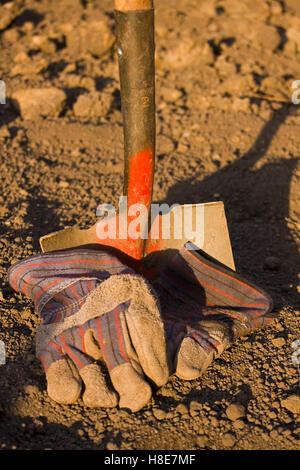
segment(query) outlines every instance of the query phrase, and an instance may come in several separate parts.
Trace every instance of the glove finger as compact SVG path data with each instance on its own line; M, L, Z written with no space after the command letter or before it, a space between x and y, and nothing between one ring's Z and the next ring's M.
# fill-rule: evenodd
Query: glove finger
M192 380L196 379L202 375L206 370L209 366L213 360L214 356L212 351L209 353L204 350L202 346L198 343L191 337L185 337L182 341L177 351L174 363L175 369L175 374L180 378L184 380Z
M192 380L197 378L205 372L214 359L222 353L224 349L230 345L231 341L228 328L220 322L208 321L203 321L197 329L187 327L187 332L180 345L177 351L175 362L176 374L179 378L186 380Z
M123 339L123 353L127 361L123 364L113 369L110 373L113 385L120 395L120 399L119 406L122 408L129 408L131 411L136 412L145 406L151 398L152 394L152 390L144 374L138 357L131 341L130 335L128 330L126 312L121 312L119 316Z
M84 337L85 349L88 355L94 359L100 361L101 359L101 364L90 364L80 369L79 373L85 385L85 389L82 398L85 405L91 407L116 407L118 404L118 394L113 390L107 368L104 363L102 354L91 327L85 331Z
M57 357L60 353L60 359L52 363L48 369L46 374L47 382L47 389L49 396L59 403L70 404L76 402L80 396L82 389L82 381L79 371L86 366L93 363L93 359L86 354L84 343L84 334L81 327L74 327L67 330L63 333L53 338L43 350L43 362L46 367L49 360L49 355Z
M38 357L41 361L44 367L47 383L47 394L56 402L64 404L70 404L76 402L80 395L81 391L81 379L76 368L73 363L63 352L61 347L57 342L55 337L53 340L49 342Z
M82 368L79 372L85 386L85 390L82 396L83 401L86 406L93 407L101 407L110 408L118 406L118 397L117 393L113 389L109 382L108 373L103 370L100 365L95 363L86 366Z
M52 363L48 370L46 375L47 383L47 394L55 401L62 404L72 404L76 402L81 394L82 382L77 369L68 357L66 357Z
M163 324L160 317L156 312L158 307L155 303L153 298L149 298L149 304L144 297L144 304L136 308L130 306L126 314L126 321L128 328L130 338L136 352L140 364L147 377L153 381L159 387L165 385L169 377L170 372L169 370L166 346L166 342Z
M142 408L150 399L152 395L151 386L147 383L135 352L132 346L129 335L124 314L121 307L113 311L106 314L91 321L90 325L93 329L94 334L97 341L100 346L102 355L110 375L111 381L114 388L119 393L119 406L122 408L127 408L134 412Z

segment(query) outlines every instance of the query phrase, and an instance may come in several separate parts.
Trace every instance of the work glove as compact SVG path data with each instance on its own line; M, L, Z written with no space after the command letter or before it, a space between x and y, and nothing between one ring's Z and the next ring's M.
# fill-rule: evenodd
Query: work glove
M38 287L32 269L40 269L39 256L33 264L31 259L11 268L10 277L11 285L16 288L15 276L18 280L19 290L28 295L30 284L32 297L44 318L47 342L41 330L37 338L37 352L45 366L49 394L54 400L64 403L73 403L81 393L81 381L86 386L82 401L89 406L116 406L119 399L119 405L136 411L150 400L151 390L142 372L158 387L166 382L168 376L174 373L182 379L189 380L198 378L222 352L240 336L271 322L272 301L267 294L231 270L212 259L194 245L187 243L159 274L154 281L151 289L146 281L115 259L114 272L111 265L90 273L78 260L79 252L75 250L69 251L67 256L61 253L42 255L42 262L48 261L47 269L43 274L43 286L38 279ZM107 254L89 250L90 262L98 263L101 255L102 262L108 263ZM136 285L123 289L128 295L120 295L120 280ZM20 276L20 269L27 273L27 277ZM158 297L160 301L160 312L157 301ZM66 279L70 283L65 287Z
M202 375L216 358L238 338L270 323L274 317L272 313L272 301L267 293L234 271L215 260L189 242L179 252L160 273L153 283L154 288L160 301L162 316L164 323L168 357L171 372L177 375L180 379L193 380Z
M10 285L16 290L25 294L32 300L43 322L38 328L36 336L36 355L43 363L47 381L47 389L49 396L57 402L66 404L75 403L80 396L84 385L82 398L85 405L109 407L119 406L134 411L141 409L151 398L153 386L159 387L165 384L169 376L164 329L156 297L148 282L116 258L103 251L75 249L67 252L55 252L38 255L16 263L10 268L8 273Z

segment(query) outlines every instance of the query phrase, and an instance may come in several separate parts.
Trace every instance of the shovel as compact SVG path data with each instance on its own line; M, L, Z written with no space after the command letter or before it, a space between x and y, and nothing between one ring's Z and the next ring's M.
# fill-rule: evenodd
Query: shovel
M82 230L76 226L46 235L40 238L40 245L43 252L62 250L90 245L112 251L137 270L152 279L157 271L187 242L193 242L188 245L189 249L199 248L231 269L235 269L223 201L198 204L176 204L170 207L166 204L152 204L152 196L155 162L155 142L156 138L155 119L154 17L153 0L115 0L116 48L119 64L119 72L124 135L124 185L123 194L119 199L119 206L117 210L108 205L103 205L96 215L100 218L90 229Z

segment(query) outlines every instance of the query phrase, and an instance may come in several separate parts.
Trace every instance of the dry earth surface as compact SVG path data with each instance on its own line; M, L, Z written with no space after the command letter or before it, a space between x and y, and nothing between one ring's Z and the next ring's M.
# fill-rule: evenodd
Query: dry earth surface
M224 200L237 270L262 287L273 297L277 318L273 324L238 341L217 360L200 379L188 382L172 377L166 386L156 392L148 406L134 415L126 410L86 409L80 401L74 406L58 405L47 396L43 370L34 353L34 337L39 320L29 300L9 289L6 272L12 262L39 252L39 236L76 223L85 228L95 222L95 210L100 203L116 203L122 192L123 168L123 141L117 61L114 40L113 0L26 0L12 2L2 1L0 7L0 79L6 83L6 104L0 104L0 248L0 338L6 346L6 364L0 365L0 449L187 449L299 450L300 413L299 358L294 341L299 340L299 187L300 105L292 103L292 82L300 78L300 0L190 0L156 1L157 165L153 200L180 203Z

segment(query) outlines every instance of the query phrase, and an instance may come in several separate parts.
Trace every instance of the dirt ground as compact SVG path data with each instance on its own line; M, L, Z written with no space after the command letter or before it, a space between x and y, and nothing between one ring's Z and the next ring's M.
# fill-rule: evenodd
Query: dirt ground
M12 2L2 1L0 7L0 79L6 83L6 104L0 104L0 245L1 249L0 280L0 338L6 346L6 363L0 366L0 449L107 449L111 450L184 449L299 450L300 412L299 362L296 340L300 340L299 321L299 192L300 104L292 104L292 82L300 78L300 0L190 0L156 1L157 163L154 190L154 201L187 203L224 200L237 270L272 295L277 318L273 324L238 341L217 360L200 379L188 383L173 376L144 409L135 414L119 409L110 410L85 408L81 401L71 406L58 405L47 396L44 372L35 356L34 339L39 320L30 301L10 289L7 282L7 269L13 261L40 252L39 237L55 230L77 224L86 228L94 223L99 203L117 203L117 197L122 194L123 170L123 141L117 61L114 42L113 0L26 0ZM31 99L38 87L42 97L34 106Z

